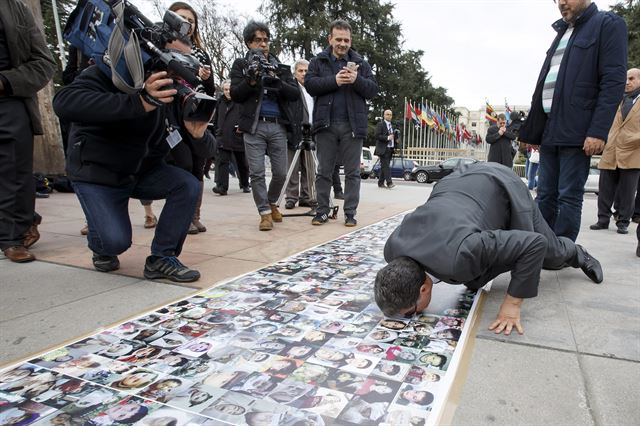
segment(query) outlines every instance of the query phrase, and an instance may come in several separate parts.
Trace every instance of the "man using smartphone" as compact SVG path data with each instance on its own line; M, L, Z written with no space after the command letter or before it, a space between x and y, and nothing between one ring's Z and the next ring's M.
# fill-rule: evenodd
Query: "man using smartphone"
M329 199L336 158L342 158L345 172L344 208L345 218L345 226L356 226L357 222L355 216L359 201L360 179L360 159L363 140L367 134L367 109L366 100L377 96L379 88L370 66L355 50L351 49L351 25L343 20L336 20L331 24L328 38L329 46L310 61L308 71L305 77L305 87L310 95L315 97L313 116L313 131L316 136L316 144L318 160L318 172L316 178L316 185L318 206L316 215L312 220L312 225L321 225L327 222L329 210Z

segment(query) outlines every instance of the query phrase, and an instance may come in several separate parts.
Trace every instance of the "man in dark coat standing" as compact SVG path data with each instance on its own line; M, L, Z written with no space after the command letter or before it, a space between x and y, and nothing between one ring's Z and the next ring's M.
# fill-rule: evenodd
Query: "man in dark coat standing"
M223 196L227 194L229 183L229 166L233 156L235 159L240 186L244 193L249 193L248 171L247 162L244 151L243 133L238 129L239 113L239 106L231 100L230 91L231 80L225 80L222 85L223 91L223 95L220 99L217 106L214 123L216 140L218 145L219 152L218 167L218 180L213 190L216 193Z
M516 135L507 129L506 124L506 118L504 114L499 114L498 117L497 124L490 127L485 138L490 147L487 161L501 164L509 168L513 168L513 162L515 151L512 145L512 141L516 139Z
M519 133L519 141L533 145L540 145L540 163L537 202L543 216L556 235L565 236L575 241L579 233L585 182L588 176L591 156L602 152L617 108L623 94L626 77L627 45L627 34L625 22L612 12L600 12L590 0L558 0L558 7L563 17L552 25L557 34L549 50L538 79L529 114Z
M380 160L380 176L378 176L378 188L384 188L386 182L386 187L390 189L395 186L392 181L390 165L397 142L396 137L396 133L391 122L392 118L392 110L385 110L383 114L383 120L376 125L375 137L376 135L376 144L374 154L378 156Z
M37 102L37 92L45 86L51 78L55 70L55 62L51 56L41 31L36 25L29 9L19 0L0 1L0 247L7 258L15 262L26 262L34 260L35 256L25 246L33 245L39 236L36 229L39 218L35 220L35 187L33 175L33 136L43 134Z
M385 245L384 254L389 264L378 273L374 287L375 301L383 312L390 316L398 314L410 316L425 309L430 302L432 283L442 281L452 284L463 284L472 289L478 289L502 273L511 271L511 281L496 320L489 329L509 334L514 326L521 334L520 307L524 299L537 296L541 268L557 268L564 264L581 269L595 283L603 282L601 265L581 247L565 237L556 237L542 217L525 184L509 168L491 163L478 163L462 167L440 181L434 188L427 202L405 217L400 225L392 234Z
M316 185L318 206L316 215L312 220L312 225L322 225L328 221L330 191L332 182L332 176L337 158L341 158L345 173L344 207L345 219L345 226L351 227L357 224L355 217L359 202L360 182L360 162L363 141L367 134L368 112L366 100L375 97L379 90L370 65L351 47L351 26L347 21L335 20L330 27L328 40L330 46L311 60L305 79L305 87L310 95L315 97L313 117L313 130L316 136L317 155L319 164Z

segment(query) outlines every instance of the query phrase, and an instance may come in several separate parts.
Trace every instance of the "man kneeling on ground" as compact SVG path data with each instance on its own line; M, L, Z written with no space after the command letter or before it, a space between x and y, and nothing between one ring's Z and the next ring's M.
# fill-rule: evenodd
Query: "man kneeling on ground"
M200 279L200 273L182 264L178 259L194 213L200 190L199 182L191 173L166 163L164 159L169 150L183 139L190 138L193 146L207 146L213 143L213 136L206 130L208 122L182 121L179 109L174 100L177 91L172 88L173 81L164 71L150 73L140 93L126 94L116 88L109 77L96 66L90 66L72 84L62 88L54 98L53 106L58 116L74 123L69 139L67 158L67 172L88 221L88 246L93 252L93 264L98 271L109 272L119 268L118 256L131 246L132 231L128 208L130 198L152 200L167 199L156 228L150 254L145 261L144 276L148 279L167 279L178 282L191 282ZM191 49L179 40L166 46L188 55Z
M594 282L602 283L603 275L600 263L568 238L556 236L542 217L526 186L510 169L498 164L479 163L460 168L437 184L427 202L405 217L400 226L392 233L385 246L384 255L389 263L377 273L374 289L376 302L385 315L392 316L400 314L409 317L427 308L430 303L433 283L440 281L452 284L464 284L471 289L479 289L498 275L510 271L511 279L507 292L496 319L488 328L498 333L510 334L514 326L521 335L524 331L520 323L520 307L524 299L537 296L541 268L559 269L565 266L578 267Z

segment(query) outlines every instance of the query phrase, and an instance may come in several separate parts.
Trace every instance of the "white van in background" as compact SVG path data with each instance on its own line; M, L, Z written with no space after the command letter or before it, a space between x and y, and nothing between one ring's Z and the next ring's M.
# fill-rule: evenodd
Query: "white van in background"
M362 179L368 179L372 172L373 167L376 159L373 153L373 149L368 147L363 147L362 150L361 157L360 170L360 174Z

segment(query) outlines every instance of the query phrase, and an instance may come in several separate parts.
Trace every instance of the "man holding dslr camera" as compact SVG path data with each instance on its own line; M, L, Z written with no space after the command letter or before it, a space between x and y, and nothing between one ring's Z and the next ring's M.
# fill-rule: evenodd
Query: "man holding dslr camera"
M287 170L287 127L292 127L289 101L295 101L301 96L288 66L282 65L276 57L269 53L270 30L263 22L250 21L243 30L243 38L249 51L244 58L239 58L234 61L230 74L232 100L240 104L239 130L244 133L245 152L249 165L253 197L260 216L259 230L266 231L273 229L273 222L282 222L282 216L276 204L285 181ZM265 175L265 154L270 157L272 177L267 191Z
M55 96L53 104L56 113L62 118L74 122L69 138L69 147L67 155L67 172L85 214L89 227L88 244L93 253L93 264L98 271L109 272L119 268L118 256L130 247L132 232L128 210L129 198L156 200L166 199L151 247L151 254L145 261L144 276L148 279L167 279L177 282L192 282L199 279L200 273L182 264L178 259L194 212L200 189L198 180L190 173L177 167L166 164L164 158L172 147L189 139L193 146L206 146L214 136L207 132L208 119L198 118L196 122L183 120L181 107L174 98L177 93L173 80L167 72L154 70L147 76L142 91L132 94L122 93L98 66L91 66ZM186 40L176 40L166 44L166 49L186 55L192 51Z

